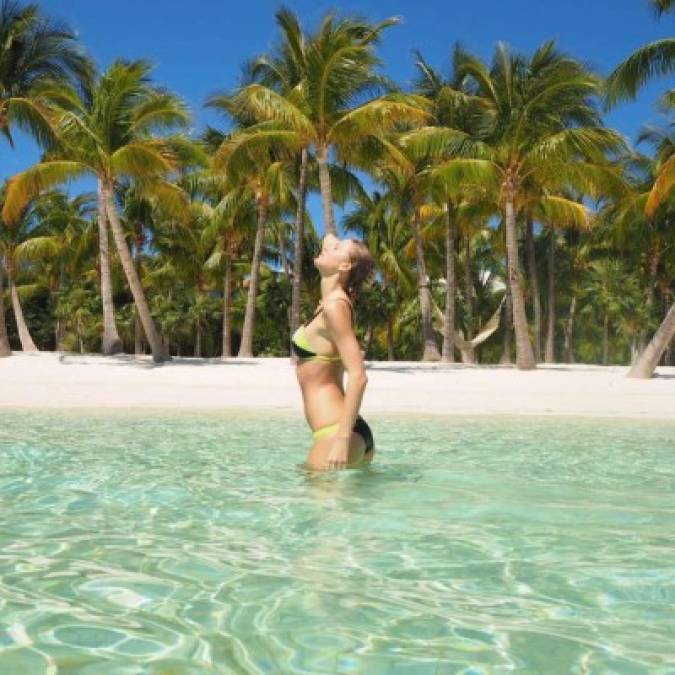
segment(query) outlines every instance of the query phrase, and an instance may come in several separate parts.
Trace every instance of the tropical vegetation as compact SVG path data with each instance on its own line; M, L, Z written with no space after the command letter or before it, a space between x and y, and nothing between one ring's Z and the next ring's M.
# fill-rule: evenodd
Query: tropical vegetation
M319 300L319 277L312 264L325 231L364 239L376 261L376 274L357 296L357 331L367 359L513 364L523 371L554 362L630 365L629 375L649 378L659 364L675 365L675 229L672 224L675 153L671 132L675 90L665 90L658 106L665 124L645 127L634 143L604 123L603 113L637 95L644 82L675 71L675 37L643 46L605 77L549 40L527 55L498 42L488 62L458 44L449 46L450 67L446 73L415 52L416 81L406 89L384 76L378 48L399 20L374 21L328 13L312 31L288 8L276 12L279 41L269 53L252 55L235 90L219 90L201 103L222 116L222 125L192 131L189 104L154 80L149 61L118 58L101 73L71 30L53 23L37 5L3 0L0 9L0 128L10 152L15 128L30 134L43 151L39 161L10 177L0 190L0 355L39 350L150 354L158 362L182 355L222 358L289 355L289 336ZM69 182L88 176L97 189L74 194ZM320 198L322 223L314 222L308 201ZM675 9L668 0L653 0L659 17Z

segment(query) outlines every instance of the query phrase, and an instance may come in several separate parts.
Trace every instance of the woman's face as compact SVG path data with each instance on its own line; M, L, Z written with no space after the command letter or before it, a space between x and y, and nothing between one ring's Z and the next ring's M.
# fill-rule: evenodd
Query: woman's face
M351 265L350 252L351 241L347 239L341 240L331 234L326 234L323 240L321 253L314 260L315 267L324 275L328 275L333 274L339 271L347 271Z

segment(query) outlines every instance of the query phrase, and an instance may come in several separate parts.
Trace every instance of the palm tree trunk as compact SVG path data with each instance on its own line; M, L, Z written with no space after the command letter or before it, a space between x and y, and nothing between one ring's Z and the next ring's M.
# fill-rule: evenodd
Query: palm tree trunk
M141 355L145 353L143 342L142 328L140 319L137 308L134 304L134 353L136 355Z
M15 284L13 272L10 264L7 269L8 274L11 297L14 314L22 350L25 352L32 352L39 351L34 343L25 320L22 309L18 293Z
M201 358L201 322L197 319L196 328L196 338L194 354L195 357Z
M368 358L372 346L372 342L374 334L374 325L371 323L369 323L366 334L366 343L364 353L364 359Z
M108 224L106 216L106 210L102 194L102 180L98 178L98 216L99 248L100 278L103 315L103 333L101 350L103 355L112 355L123 351L123 346L117 330L115 319L110 268L108 229Z
M576 296L573 296L571 302L567 322L565 327L564 346L566 363L575 363L573 346L574 326L576 307Z
M555 264L555 227L551 224L549 235L550 234L548 256L548 314L547 331L545 353L545 363L555 363Z
M474 311L473 304L473 299L472 266L471 235L467 230L465 238L464 289L465 300L466 326L466 340L469 341L473 338Z
M295 226L294 263L292 285L291 322L289 340L300 324L301 297L302 265L304 238L304 226L307 189L308 151L304 147L301 152L296 215ZM290 341L289 343L289 354L290 352Z
M609 321L607 313L605 313L603 323L603 352L602 361L603 365L608 365L609 339Z
M0 357L7 357L12 355L11 347L9 341L6 326L4 304L4 288L3 265L2 260L0 255Z
M317 156L319 167L319 176L324 218L324 228L326 233L330 233L337 236L334 218L331 183L328 165L328 147L317 147Z
M136 304L134 302L134 355L145 355L145 339L139 314ZM140 242L138 238L133 247L133 260L137 275L141 279L141 270L140 253L143 237ZM165 352L169 353L168 348Z
M652 311L654 304L655 289L657 279L658 267L661 255L661 248L656 244L651 251L649 272L648 285L646 293L646 303L647 315L651 320ZM645 327L640 331L639 340L639 351L641 352L647 347L647 331Z
M513 312L510 286L507 279L505 293L504 316L504 328L502 342L502 352L499 363L502 364L511 364L511 360L513 325Z
M446 244L446 302L442 356L443 361L454 363L455 339L455 305L456 285L455 262L455 246L456 230L452 205L448 200L447 207Z
M440 357L433 329L431 311L432 313L431 295L424 257L423 243L421 233L419 209L415 208L413 216L413 228L415 244L419 300L420 304L424 347L422 361L439 361Z
M280 255L282 266L283 271L287 277L290 277L290 267L286 247L285 224L284 222L279 222L279 245Z
M390 315L387 320L387 357L389 361L395 360L394 338L393 321L393 317Z
M532 297L534 325L534 354L537 362L541 361L541 345L542 323L541 299L538 281L536 262L534 231L533 223L532 219L528 217L527 222L527 258L529 278Z
M661 324L650 342L646 348L640 355L628 373L628 377L637 378L650 378L653 374L664 352L675 336L675 302L670 308Z
M231 293L232 259L228 254L225 259L225 271L223 297L223 314L222 337L222 358L227 358L231 356L231 332L230 315Z
M511 297L513 309L513 320L516 339L516 365L519 370L526 370L537 368L528 332L523 293L520 283L520 279L516 223L514 208L514 191L511 183L506 185L506 204L505 213L509 284L511 289Z
M241 341L238 357L253 357L252 347L255 318L255 304L257 292L259 271L262 257L263 246L268 215L268 205L266 196L260 194L256 200L258 204L258 224L251 267L251 272Z
M78 340L80 350L80 354L84 354L84 346L82 337L81 322L79 315L76 318L76 329Z
M102 186L102 193L107 214L122 266L131 290L135 304L138 309L144 331L150 345L154 362L166 361L171 359L165 348L152 318L147 300L141 282L134 265L118 216L114 202L112 182L103 181Z

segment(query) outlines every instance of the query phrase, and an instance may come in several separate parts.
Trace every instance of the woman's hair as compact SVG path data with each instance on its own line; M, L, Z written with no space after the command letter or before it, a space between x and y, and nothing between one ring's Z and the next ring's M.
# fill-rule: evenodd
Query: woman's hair
M375 265L374 260L366 245L360 240L352 238L350 240L352 243L350 259L352 264L344 286L347 293L353 304L355 301L358 293L363 283L369 279L373 272Z

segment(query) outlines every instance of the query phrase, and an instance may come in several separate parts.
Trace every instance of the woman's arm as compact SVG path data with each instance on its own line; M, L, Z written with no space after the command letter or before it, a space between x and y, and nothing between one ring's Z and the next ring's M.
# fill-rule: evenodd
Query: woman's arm
M350 309L344 302L333 301L328 303L324 302L324 313L328 331L337 348L348 376L343 412L336 438L349 439L359 411L363 395L368 379L366 373L361 349L353 330Z

